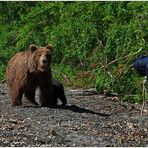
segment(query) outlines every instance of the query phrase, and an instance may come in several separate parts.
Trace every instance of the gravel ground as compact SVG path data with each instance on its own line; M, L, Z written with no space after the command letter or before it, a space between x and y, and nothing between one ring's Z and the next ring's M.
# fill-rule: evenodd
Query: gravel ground
M7 93L6 84L4 83L0 83L0 147L6 147L10 146L21 147L25 146L29 147L48 146L79 146L77 147L85 146L89 147L98 146L96 147L103 146L132 146L136 147L139 146L148 147L148 103L146 105L143 116L140 116L140 109L141 105L132 104L126 103L121 101L115 97L106 97L103 95L97 94L93 94L91 90L84 92L80 89L81 90L76 90L66 89L66 94L68 101L68 106L66 107L49 108L45 107L36 107L31 104L23 99L23 107L11 107L10 100Z

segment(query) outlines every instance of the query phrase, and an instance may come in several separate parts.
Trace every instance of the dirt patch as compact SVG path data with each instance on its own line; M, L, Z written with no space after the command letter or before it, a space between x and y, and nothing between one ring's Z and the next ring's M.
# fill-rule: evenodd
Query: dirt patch
M66 107L49 108L45 107L37 107L33 106L24 100L22 107L11 107L10 100L8 96L5 83L0 83L0 112L1 110L0 119L0 147L13 146L18 146L20 147L25 146L29 147L36 146L34 147L41 146L92 146L90 147L97 146L136 146L148 146L148 117L146 114L148 110L148 103L146 106L144 115L140 117L140 109L141 105L132 104L126 103L121 102L112 97L106 97L103 95L95 94L93 90L88 90L86 93L81 90L75 90L67 89L66 94L68 101L68 106Z

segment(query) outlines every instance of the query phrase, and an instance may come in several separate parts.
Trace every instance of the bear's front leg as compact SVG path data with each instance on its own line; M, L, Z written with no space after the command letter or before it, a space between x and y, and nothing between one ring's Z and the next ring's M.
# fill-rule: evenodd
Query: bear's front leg
M32 88L29 89L29 88L25 90L25 96L31 103L35 105L39 105L35 100L35 88L32 87Z
M43 83L42 82L39 86L39 98L41 106L48 107L52 107L53 105L53 88L51 83L47 82Z
M21 106L22 104L22 100L23 92L19 89L14 91L13 88L10 92L10 96L12 100L12 106Z

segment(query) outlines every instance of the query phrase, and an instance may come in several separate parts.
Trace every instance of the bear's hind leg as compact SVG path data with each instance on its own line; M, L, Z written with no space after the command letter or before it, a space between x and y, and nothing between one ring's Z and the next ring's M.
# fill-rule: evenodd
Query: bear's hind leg
M64 88L62 85L59 91L59 98L62 103L62 106L66 106L67 104L67 100L65 95Z
M65 94L59 97L59 98L62 103L62 106L66 106L67 104L67 100Z
M58 102L58 97L56 93L58 92L54 92L53 95L53 106L57 106Z

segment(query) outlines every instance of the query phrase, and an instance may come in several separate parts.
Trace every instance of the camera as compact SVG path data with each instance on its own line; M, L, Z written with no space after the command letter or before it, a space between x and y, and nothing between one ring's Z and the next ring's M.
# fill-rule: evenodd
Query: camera
M137 72L138 70L138 73L142 76L148 76L148 56L146 56L140 55L135 61L133 65L134 68Z

